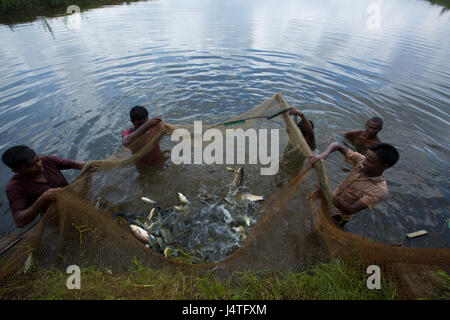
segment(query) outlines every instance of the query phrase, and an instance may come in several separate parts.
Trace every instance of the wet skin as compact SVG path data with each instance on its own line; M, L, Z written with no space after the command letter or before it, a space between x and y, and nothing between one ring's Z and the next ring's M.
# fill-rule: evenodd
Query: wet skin
M367 148L371 145L376 143L380 143L381 141L377 135L381 131L382 127L380 123L372 122L373 121L368 121L365 126L365 130L357 130L346 132L344 135L354 146L359 147L363 147Z

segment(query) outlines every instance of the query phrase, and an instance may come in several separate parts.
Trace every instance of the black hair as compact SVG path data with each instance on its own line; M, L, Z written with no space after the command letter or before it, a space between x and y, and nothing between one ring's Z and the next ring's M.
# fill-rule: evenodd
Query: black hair
M376 154L382 162L390 167L391 167L396 164L399 159L399 153L395 147L389 144L385 143L378 143L371 145L368 149L376 153Z
M302 133L304 134L304 124L302 120L297 124L297 125ZM310 122L312 129L314 129L314 125L312 121L311 120L307 120Z
M369 119L366 123L371 122L380 124L381 129L383 126L383 120L381 118L377 117L373 117Z
M148 112L145 107L141 106L134 106L130 111L130 117L132 122L138 120L140 120L146 117L148 117Z
M3 163L13 170L17 170L22 168L23 166L28 164L33 161L36 154L33 150L26 146L22 145L20 146L15 146L10 148L3 153L2 158Z

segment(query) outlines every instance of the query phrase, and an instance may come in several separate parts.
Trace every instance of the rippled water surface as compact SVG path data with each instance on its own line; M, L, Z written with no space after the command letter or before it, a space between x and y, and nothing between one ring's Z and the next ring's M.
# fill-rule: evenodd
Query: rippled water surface
M19 144L27 144L41 154L51 154L78 160L106 158L121 149L121 131L130 126L128 113L131 105L146 105L152 115L157 115L172 123L191 123L195 120L218 122L245 111L280 91L290 105L301 108L314 122L319 152L324 149L335 133L363 127L368 118L379 115L385 122L379 137L399 148L401 155L399 163L385 173L390 192L389 198L373 210L359 213L348 225L347 230L389 243L423 247L450 247L450 232L445 220L450 218L449 166L450 46L450 13L421 0L357 1L258 0L248 1L169 0L165 1L144 1L83 11L79 29L73 29L68 17L39 18L34 22L9 26L0 25L0 150ZM2 164L0 180L1 203L0 233L10 232L14 227L4 189L12 173ZM336 187L348 168L339 154L332 154L327 161L332 187ZM376 4L380 10L381 23L379 29L368 28L369 6ZM426 228L429 235L406 241L404 234ZM204 180L192 182L197 177L189 177L178 186L204 185ZM66 177L73 179L76 173L70 171Z

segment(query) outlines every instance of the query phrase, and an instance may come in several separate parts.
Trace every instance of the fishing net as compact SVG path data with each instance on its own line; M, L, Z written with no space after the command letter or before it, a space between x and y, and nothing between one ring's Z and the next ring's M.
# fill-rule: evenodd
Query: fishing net
M220 277L247 270L272 271L288 270L298 272L314 265L339 259L365 272L368 266L376 265L396 283L400 298L415 298L432 291L438 281L436 270L450 270L450 249L410 248L387 245L346 232L334 224L329 214L332 198L325 163L321 160L313 169L303 163L312 152L294 121L285 111L289 107L280 93L271 98L246 112L219 124L173 125L162 123L157 127L151 139L140 141L140 150L133 155L127 148L104 160L89 161L75 181L64 189L35 226L16 239L7 239L12 245L0 255L0 282L9 281L15 276L42 268L55 267L64 270L71 265L83 267L93 266L118 273L127 271L135 257L151 268L167 268L188 273L212 272ZM193 144L192 164L178 164L166 151L164 160L145 167L140 164L147 154L159 143L163 149L173 150L183 137ZM244 130L247 136L246 144L239 145L236 139L223 139L223 162L211 163L213 157L221 158L219 148L209 154L203 153L203 159L195 158L199 150L206 150L221 135L227 138L227 130ZM139 241L129 224L140 225L152 235L154 243ZM281 160L276 174L262 175L263 170L273 165L266 155L274 155ZM307 200L307 196L317 188L322 190L323 198L315 201ZM185 195L190 204L179 203L178 193ZM151 204L145 203L140 197L147 197L157 203ZM86 169L93 164L99 165L95 172ZM187 148L180 155L190 158ZM169 139L176 131L179 139ZM232 153L233 157L226 161L226 157ZM149 214L154 207L153 218Z

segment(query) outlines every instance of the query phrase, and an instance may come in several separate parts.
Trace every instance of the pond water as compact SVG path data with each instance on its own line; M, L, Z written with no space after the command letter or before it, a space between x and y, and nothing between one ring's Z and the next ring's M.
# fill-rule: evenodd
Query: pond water
M450 12L422 0L301 0L252 0L246 1L169 0L165 1L143 1L82 11L78 25L68 17L38 17L34 22L0 25L0 144L2 152L12 145L26 144L41 154L56 155L81 161L105 158L122 149L121 132L129 126L129 108L136 104L146 105L152 115L159 115L168 122L193 124L194 119L209 122L218 122L244 112L280 91L290 105L300 108L314 122L318 151L322 151L338 132L362 128L368 118L379 115L385 122L379 137L400 149L400 161L385 173L390 192L388 199L373 210L361 212L346 226L346 230L388 243L422 247L450 247L450 230L445 220L450 218L449 166L450 46ZM3 163L0 167L0 235L15 229L4 190L13 173ZM326 162L333 189L342 180L347 167L339 154L332 154ZM429 234L412 240L405 239L405 234L426 228ZM77 172L66 172L70 181ZM379 13L380 23L373 19Z

